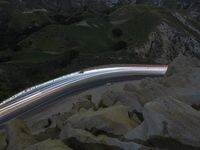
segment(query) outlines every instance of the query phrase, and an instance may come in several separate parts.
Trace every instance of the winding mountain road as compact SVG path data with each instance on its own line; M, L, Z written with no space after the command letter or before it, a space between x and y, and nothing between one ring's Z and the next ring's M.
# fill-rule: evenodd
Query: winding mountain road
M168 66L164 65L109 65L103 66L92 68L86 69L67 75L27 89L0 103L0 124L2 124L9 120L27 112L30 112L31 110L38 109L43 105L48 104L52 102L59 101L59 99L63 98L84 90L101 85L112 82L116 82L134 80L138 80L147 77L157 77L164 76L167 71Z

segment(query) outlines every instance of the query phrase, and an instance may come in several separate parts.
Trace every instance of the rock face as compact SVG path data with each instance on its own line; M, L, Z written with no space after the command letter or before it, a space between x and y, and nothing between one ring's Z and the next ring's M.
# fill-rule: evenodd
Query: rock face
M75 148L84 148L89 150L98 149L96 148L103 149L120 150L120 149L127 150L138 150L142 148L144 148L146 147L133 142L123 142L115 138L108 137L104 135L95 136L91 134L91 133L81 129L74 129L67 125L61 132L60 138L70 144L76 143L77 143L77 147Z
M132 81L119 89L112 89L109 83L109 90L102 94L97 102L93 98L91 93L70 103L72 107L69 112L64 106L62 112L59 107L49 114L39 113L36 119L28 118L27 125L22 121L15 120L8 123L5 132L0 132L0 150L71 150L131 150L166 149L175 150L179 149L188 150L200 150L200 63L199 59L200 53L200 5L199 0L0 0L0 100L21 88L26 87L34 81L45 80L70 71L93 65L99 65L103 63L149 63L170 64L166 76L159 78L148 78L138 81Z
M182 55L178 56L174 61L174 62L170 64L166 77L158 79L147 79L141 80L140 84L137 85L129 84L124 87L124 90L130 92L136 97L140 104L144 105L148 102L150 102L160 97L166 97L170 95L190 105L193 103L199 104L199 99L198 101L200 87L199 86L199 76L200 72L199 67L199 61L196 59L192 58L188 58Z
M136 0L135 4L148 4L165 7L178 9L182 9L188 11L191 15L191 16L195 18L200 19L200 4L198 0L178 0L174 1L164 0Z
M111 87L116 85L110 85L110 89L100 96L98 102L95 102L94 93L87 91L87 96L82 96L71 101L71 109L66 110L59 110L48 116L46 113L36 114L41 119L31 119L30 115L27 121L29 128L21 121L11 121L7 126L6 135L3 133L0 139L0 149L5 150L21 149L28 150L42 150L55 149L66 150L70 149L79 150L77 149L92 150L96 149L103 150L164 150L168 149L173 150L181 149L186 150L200 150L200 103L199 99L200 95L200 61L194 57L187 57L180 55L169 65L169 69L165 77L159 78L148 78L124 84L119 88L114 87L113 90ZM100 104L95 106L93 103Z
M139 127L128 134L127 137L129 139L137 139L137 138L142 140L144 141L152 137L164 137L168 138L175 139L183 143L188 145L192 145L196 147L200 147L199 135L200 131L198 127L200 123L200 112L196 111L192 107L172 98L162 98L164 99L159 99L155 101L147 103L144 108L143 114L144 118L144 122L143 122L142 126ZM142 129L142 133L137 133L141 131L141 127ZM143 139L140 138L144 135ZM140 137L136 137L139 135Z
M113 90L109 91L108 91L102 95L101 100L99 106L100 107L110 107L116 104L121 104L129 107L129 111L135 111L135 110L139 112L141 112L142 108L142 106L140 102L138 100L137 96L130 92L126 91L119 92L115 91L111 91Z
M96 109L95 103L94 105L92 102L92 96L90 95L86 95L86 96L79 98L78 102L77 102L73 104L73 109L72 107L73 110L78 112L79 111L82 109L87 109L85 110L92 109Z
M33 136L30 130L23 122L18 120L14 120L14 121L9 122L6 128L7 129L7 133L8 139L9 144L7 149L10 150L20 150L26 147L35 143L36 143L36 141Z
M25 150L72 150L72 149L65 145L62 141L58 140L52 140L48 139L50 140L43 141L39 143L32 145L24 149Z
M180 54L191 55L200 55L200 50L199 52L200 44L197 39L186 33L180 32L175 28L174 28L166 23L167 22L163 22L157 27L158 31L154 32L149 35L149 41L142 47L138 49L135 49L135 52L142 57L145 57L155 59L156 62L161 63L168 63L170 62ZM193 30L197 30L194 27Z
M82 113L78 113L69 118L68 122L75 128L79 128L88 130L92 131L92 130L101 132L105 132L109 134L119 135L123 135L127 133L130 129L137 127L138 125L137 121L131 120L128 115L128 108L124 106L122 106L118 105L120 106L115 106L105 109L97 111L89 111Z

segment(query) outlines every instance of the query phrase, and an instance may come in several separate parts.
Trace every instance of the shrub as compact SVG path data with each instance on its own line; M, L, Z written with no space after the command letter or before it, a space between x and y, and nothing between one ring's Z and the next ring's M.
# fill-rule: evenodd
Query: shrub
M113 37L121 37L123 35L123 31L121 29L117 28L115 29L113 29L112 32Z
M114 50L117 50L126 49L128 45L127 44L125 41L118 41L118 42L114 44Z

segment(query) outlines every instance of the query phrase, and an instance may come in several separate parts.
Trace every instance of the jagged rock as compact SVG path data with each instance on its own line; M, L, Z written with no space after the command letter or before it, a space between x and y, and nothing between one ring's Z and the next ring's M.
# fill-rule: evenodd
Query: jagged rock
M138 85L132 89L131 88L129 84L129 89L127 89L126 84L124 90L128 90L133 96L137 98L138 103L141 105L140 108L141 109L135 109L139 112L142 112L143 108L144 105L148 102L152 101L157 98L160 97L166 96L169 94L166 92L166 88L161 84L159 82L156 78L156 80L148 78L141 80L139 85Z
M177 19L192 30L197 33L200 34L200 30L194 26L193 26L190 24L192 20L190 17L183 15L177 12L173 15L177 18Z
M199 60L195 58L190 57L186 57L182 55L179 55L169 66L166 76L162 78L158 78L154 79L148 78L142 80L137 84L132 84L130 83L124 86L124 90L130 92L133 96L131 97L136 97L139 102L143 106L148 102L153 101L158 98L166 97L170 95L190 105L194 105L192 104L198 105L200 104L199 100L200 82L199 74L200 74Z
M196 147L200 147L200 128L199 130L200 122L200 112L197 111L188 105L177 100L169 97L169 98L158 99L158 100L151 102L147 103L143 112L144 120L143 124L137 128L133 130L126 135L126 138L130 140L137 139L144 141L151 138L152 137L162 137L174 139L181 142L181 143L189 145Z
M137 85L130 83L128 83L124 85L123 90L125 91L132 92L137 91Z
M199 55L200 53L199 49L200 45L200 44L197 40L197 39L190 35L186 33L182 33L169 25L167 23L163 22L158 28L160 30L162 37L163 35L162 40L163 38L164 42L163 44L168 44L169 42L172 44L168 45L165 45L163 46L164 48L165 53L169 59L173 60L173 57L177 56L179 53L188 54L186 53Z
M59 140L53 140L49 139L44 141L43 141L39 143L37 143L26 148L23 150L73 150L70 148L61 141Z
M109 134L119 135L123 135L125 134L133 128L137 127L138 126L138 122L130 119L128 114L129 108L124 106L118 105L120 106L115 106L111 107L96 111L91 110L83 113L78 113L69 118L68 122L74 127L77 128L85 129L90 130L94 130L94 129L105 132Z
M7 146L6 136L4 131L0 131L0 150L5 150Z
M116 91L108 91L106 92L102 95L100 105L99 107L108 107L112 106L117 103L119 103L126 106L130 108L130 111L138 110L136 111L140 112L142 111L142 106L138 100L138 97L132 93L130 92L124 91L120 92Z
M175 74L176 75L181 73L184 74L190 72L191 74L191 69L194 67L200 67L200 63L199 60L193 57L187 57L183 55L180 54L172 63L170 63L167 73L167 76L170 76Z
M179 0L175 1L163 0L136 0L135 4L146 4L155 5L160 7L164 7L176 9L182 9L190 14L191 17L198 19L200 19L200 12L199 7L200 9L200 4L198 0Z
M92 103L92 101L91 97L92 99L91 95L87 95L84 97L79 98L79 100L75 103L73 103L73 105L72 109L76 111L80 111L80 109L86 109L87 110L93 108L91 109L96 109L95 105Z
M52 121L48 118L46 119L39 120L35 122L31 125L31 127L32 131L36 131L43 130L51 126Z
M168 87L190 87L188 86L195 87L199 87L200 83L200 77L199 79L200 69L200 65L198 60L194 58L188 58L184 56L181 55L178 57L169 65L169 68L167 73L167 77L162 80L161 83Z
M59 138L60 130L59 128L55 127L53 128L48 128L44 130L39 132L40 133L35 133L34 136L37 141L43 141L49 139L49 138L54 139L58 139Z
M149 39L147 43L142 46L138 48L134 48L134 51L142 58L150 58L159 63L166 64L172 61L180 54L194 55L196 56L200 55L200 50L199 52L200 44L196 38L187 33L181 32L172 26L171 26L167 23L163 21L160 25L157 26L158 31L150 33L148 39Z
M51 117L52 124L51 127L56 127L60 129L61 129L67 124L67 120L73 115L75 115L73 114L78 112L75 111L74 113L74 110L70 111L72 112L60 113L56 114Z
M100 107L102 106L109 107L113 105L117 102L118 93L113 91L107 91L107 92L103 94L101 98Z
M104 147L106 149L117 150L121 149L126 150L137 150L146 147L133 142L123 142L115 138L108 137L104 135L95 136L91 134L91 133L81 129L74 129L69 126L71 125L66 125L61 132L60 137L63 140L67 143L70 143L71 148L72 147L76 147L77 144L78 145L82 145L81 149L87 147L88 150L91 150ZM75 143L76 145L74 145Z
M20 150L26 147L35 143L36 143L36 141L31 133L31 132L28 127L27 127L23 121L17 120L12 120L14 121L10 121L6 126L6 130L7 132L8 142L9 144L7 150Z

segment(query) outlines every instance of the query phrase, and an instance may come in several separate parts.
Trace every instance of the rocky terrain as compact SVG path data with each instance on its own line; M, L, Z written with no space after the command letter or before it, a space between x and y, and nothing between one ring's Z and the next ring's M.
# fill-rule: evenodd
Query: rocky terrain
M200 18L200 12L199 8L200 6L200 2L197 0L136 0L135 3L140 4L146 4L155 5L161 7L165 7L175 9L179 9L179 10L183 9L187 11L191 17L195 18L199 20Z
M0 128L0 150L180 150L200 150L200 48L200 2L196 0L0 0L0 101L25 88L68 73L88 67L107 64L137 63L154 64L170 64L166 76L159 78L147 78L140 80L106 85L101 87L95 88L60 101L41 110L29 113L8 122L4 128Z
M38 113L36 113L15 119L7 123L4 129L0 129L0 150L78 150L175 150L179 149L184 150L200 150L200 99L200 61L196 58L179 55L170 65L166 76L161 78L147 78L137 81L133 81L126 83L121 83L110 85L106 87L94 89L82 93L71 98L44 109Z

